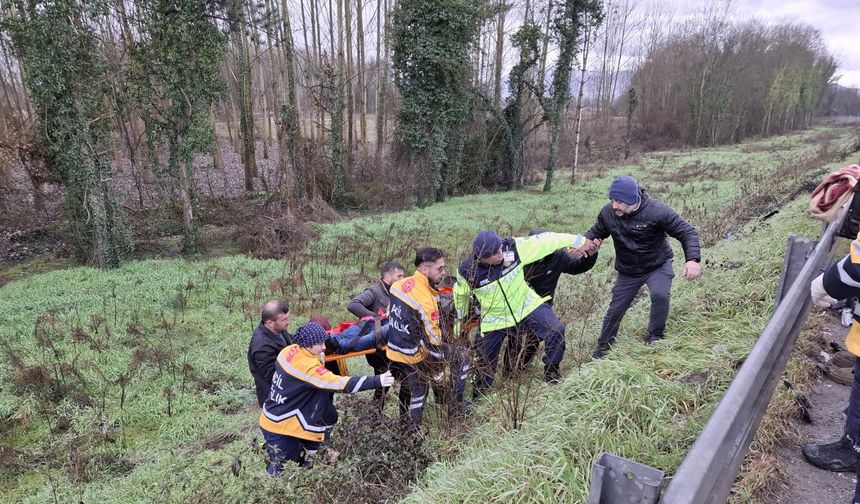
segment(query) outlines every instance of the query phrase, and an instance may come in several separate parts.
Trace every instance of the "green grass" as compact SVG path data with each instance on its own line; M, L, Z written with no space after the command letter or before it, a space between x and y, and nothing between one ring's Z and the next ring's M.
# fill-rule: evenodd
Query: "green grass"
M259 453L251 448L257 412L245 358L248 338L266 298L284 297L292 304L293 328L318 312L334 321L350 319L343 307L348 299L374 278L376 265L391 258L409 266L416 246L434 245L446 248L453 271L479 228L520 236L533 227L584 233L606 201L605 190L613 174L632 173L657 197L679 209L699 227L706 239L704 276L692 284L676 278L667 341L650 348L639 343L647 327L647 302L636 304L625 317L619 344L605 361L583 364L599 328L612 280L612 247L608 242L593 272L561 281L556 307L568 327L568 350L563 365L568 377L559 388L536 385L524 427L513 431L503 414L503 394L488 397L458 437L443 436L428 411L429 444L437 459L406 500L435 502L584 501L592 457L604 450L670 471L676 467L769 315L786 237L790 234L817 235L821 225L803 217L805 197L784 205L799 181L846 163L830 160L857 138L850 129L816 129L800 134L731 147L645 155L640 164L616 167L604 173L588 173L575 187L561 181L550 195L533 190L461 197L430 207L318 226L320 237L302 252L280 262L236 256L194 261L162 260L135 261L111 271L79 268L41 273L0 287L0 445L15 455L0 467L1 501L10 502L109 502L188 501L264 501L275 495L308 503L314 491L295 476L276 482L263 477ZM235 434L207 450L200 443L218 433ZM764 222L757 218L775 208L782 211ZM243 465L237 478L230 473L236 459ZM367 463L346 457L340 465Z
M457 460L434 465L405 502L585 502L592 460L600 453L606 451L672 472L679 464L733 376L737 364L743 359L769 318L786 235L793 234L815 235L821 227L803 216L805 201L796 201L764 226L749 226L736 237L709 249L706 255L713 261L729 263L740 258L744 265L737 268L706 267L703 277L695 282L676 281L673 288L673 309L665 341L647 347L640 342L647 329L647 303L638 304L627 314L619 343L604 360L586 363L571 373L559 389L542 388L544 408L535 412L518 431L506 431L501 423L491 420L480 427Z

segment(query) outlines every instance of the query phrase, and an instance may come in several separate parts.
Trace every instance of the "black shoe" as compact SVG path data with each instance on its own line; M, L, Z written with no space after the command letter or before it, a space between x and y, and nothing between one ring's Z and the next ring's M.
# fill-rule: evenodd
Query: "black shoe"
M801 450L806 459L812 464L822 469L835 472L852 472L856 470L857 466L857 456L852 449L850 441L843 436L839 441L827 444L810 444L803 446Z
M325 342L325 348L324 353L327 355L336 354L340 353L339 350L339 346L337 342L332 338L326 338Z
M650 335L646 338L645 343L646 345L650 345L655 343L663 339L663 337L661 336Z
M608 351L608 349L598 349L591 354L592 358L592 359L596 360L601 359L605 356Z
M545 368L544 378L546 383L553 384L557 384L561 381L562 377L558 364L547 364Z

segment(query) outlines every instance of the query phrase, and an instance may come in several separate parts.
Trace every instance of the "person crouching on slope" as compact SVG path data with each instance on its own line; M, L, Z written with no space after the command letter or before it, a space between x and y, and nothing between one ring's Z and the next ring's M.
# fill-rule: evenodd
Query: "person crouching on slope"
M324 352L327 333L319 323L309 322L299 328L293 339L293 344L286 347L278 355L268 398L264 402L259 421L268 454L268 473L274 475L282 472L285 461L290 460L303 466L309 456L316 452L338 419L338 415L333 402L333 392L350 393L389 386L394 382L390 372L377 375L354 377L336 375L322 365L320 356Z
M480 336L474 341L477 354L476 379L473 391L476 397L487 391L493 383L499 354L505 337L518 337L517 332L532 331L545 345L545 380L549 383L558 383L561 378L559 366L565 350L564 327L544 298L537 294L527 282L524 273L524 266L540 260L561 248L570 247L578 255L589 255L596 252L598 246L580 235L547 232L526 238L502 238L492 230L479 231L474 241L471 256L460 264L454 289L454 299L458 317L462 320L469 311L469 302L473 295L481 309Z

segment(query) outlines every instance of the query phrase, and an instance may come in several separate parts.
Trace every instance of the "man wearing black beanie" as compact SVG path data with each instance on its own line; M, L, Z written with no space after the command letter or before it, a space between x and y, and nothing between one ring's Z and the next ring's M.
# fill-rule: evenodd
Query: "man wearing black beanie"
M602 358L614 342L622 319L642 285L648 285L651 302L650 317L646 344L652 344L663 338L665 326L668 317L671 282L674 275L672 266L673 252L666 239L667 235L677 239L683 246L685 262L682 274L687 280L693 280L700 275L700 249L698 231L665 203L651 198L631 176L619 176L612 181L608 193L610 201L600 212L596 222L586 234L586 238L602 240L611 236L616 253L615 268L618 273L609 307L603 321L596 351L591 355L595 358Z

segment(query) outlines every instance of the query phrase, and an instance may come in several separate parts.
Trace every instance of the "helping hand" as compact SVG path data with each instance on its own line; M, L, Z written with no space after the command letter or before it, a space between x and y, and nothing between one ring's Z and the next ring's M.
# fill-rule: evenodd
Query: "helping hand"
M390 371L386 371L386 372L380 375L380 382L382 387L389 387L394 384L395 380Z
M592 240L586 239L582 247L571 247L567 249L569 254L573 256L586 257L597 251L599 247L600 240L597 240L597 244Z

